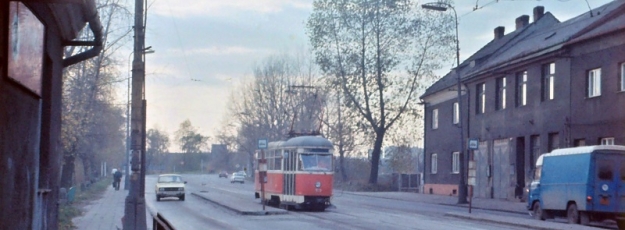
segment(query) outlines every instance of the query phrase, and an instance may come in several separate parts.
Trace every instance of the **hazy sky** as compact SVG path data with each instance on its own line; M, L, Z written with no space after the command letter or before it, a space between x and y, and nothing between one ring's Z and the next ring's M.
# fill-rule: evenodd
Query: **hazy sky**
M172 138L180 123L187 119L205 135L213 136L220 125L226 112L226 104L230 89L243 77L252 76L253 66L272 54L293 53L306 49L308 42L305 32L305 22L312 10L312 0L148 0L149 7L147 23L146 46L152 46L156 52L146 56L146 98L148 102L147 121L148 129L157 126L169 133ZM493 39L493 29L498 26L505 26L507 33L514 31L514 22L517 17L525 14L530 16L531 21L533 7L540 5L545 7L545 12L550 12L562 22L589 10L586 0L455 0L459 23L460 57L462 61ZM596 8L612 0L588 0L591 7ZM479 9L474 11L477 3ZM451 59L449 65L455 62ZM174 144L170 149L176 149Z

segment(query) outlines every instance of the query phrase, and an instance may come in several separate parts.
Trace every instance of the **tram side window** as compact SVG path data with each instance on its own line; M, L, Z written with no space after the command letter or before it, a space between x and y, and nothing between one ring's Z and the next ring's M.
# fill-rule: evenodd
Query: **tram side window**
M275 170L282 170L282 160L281 162L282 158L280 156L276 156L274 166L275 166Z

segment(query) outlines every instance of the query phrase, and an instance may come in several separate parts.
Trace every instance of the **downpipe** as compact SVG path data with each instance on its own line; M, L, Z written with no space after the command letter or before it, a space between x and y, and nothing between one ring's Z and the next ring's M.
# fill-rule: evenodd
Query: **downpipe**
M64 68L69 66L97 56L101 52L102 48L102 27L95 4L95 0L86 0L84 5L82 5L82 9L83 13L88 19L89 26L94 36L94 41L72 41L64 42L63 46L93 46L93 48L81 53L63 59L63 66Z

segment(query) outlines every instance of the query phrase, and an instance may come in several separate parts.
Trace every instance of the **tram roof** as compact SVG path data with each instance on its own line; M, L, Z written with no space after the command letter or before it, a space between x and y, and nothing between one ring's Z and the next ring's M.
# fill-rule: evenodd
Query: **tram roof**
M334 146L333 145L330 141L325 138L318 136L298 136L300 137L295 137L288 140L282 143L282 147L289 147L304 146L325 147L331 148Z

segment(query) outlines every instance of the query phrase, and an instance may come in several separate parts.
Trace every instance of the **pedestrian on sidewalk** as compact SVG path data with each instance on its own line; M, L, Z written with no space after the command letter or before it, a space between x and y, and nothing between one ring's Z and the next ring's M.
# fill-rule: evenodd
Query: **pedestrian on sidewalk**
M114 182L113 184L115 188L115 190L119 190L120 186L121 176L122 178L122 172L121 174L120 170L117 170L114 174Z

